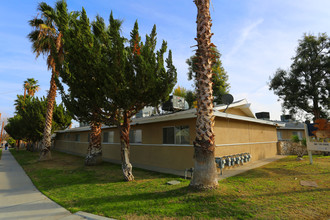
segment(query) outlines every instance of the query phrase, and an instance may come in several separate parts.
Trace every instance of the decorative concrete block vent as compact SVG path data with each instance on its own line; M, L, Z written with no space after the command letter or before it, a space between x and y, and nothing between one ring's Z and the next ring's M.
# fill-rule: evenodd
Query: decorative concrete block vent
M292 147L291 142L285 141L279 141L278 144L277 149L278 147L278 154L281 155L287 155L291 154L291 149Z

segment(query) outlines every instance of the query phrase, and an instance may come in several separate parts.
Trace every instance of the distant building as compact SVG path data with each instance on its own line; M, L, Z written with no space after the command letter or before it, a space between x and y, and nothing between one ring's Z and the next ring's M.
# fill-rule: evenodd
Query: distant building
M281 121L273 121L280 124L281 124L285 125L281 127L278 127L277 132L277 136L279 141L290 141L293 135L297 135L299 138L301 140L306 137L305 134L304 127L304 123L294 121L294 118L289 115L282 115L281 117Z

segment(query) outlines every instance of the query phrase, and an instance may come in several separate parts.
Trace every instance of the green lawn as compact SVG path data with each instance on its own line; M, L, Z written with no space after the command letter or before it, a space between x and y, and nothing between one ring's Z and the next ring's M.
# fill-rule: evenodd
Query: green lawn
M46 162L37 162L38 154L25 151L16 152L12 149L12 153L23 167L39 190L47 196L72 212L83 211L99 215L121 219L139 218L146 219L174 219L178 218L189 219L275 219L330 219L330 213L329 209L330 203L330 157L320 156L314 156L314 165L309 165L307 157L302 161L296 161L294 155L242 174L219 182L219 188L214 191L206 191L200 192L191 190L188 186L190 181L173 176L137 169L133 170L136 180L132 182L124 182L123 180L120 166L104 162L102 166L84 167L82 158L53 151L53 160ZM301 186L299 180L312 180L318 184L318 188ZM177 185L167 185L168 180L179 180L183 183Z
M0 159L1 161L2 152L2 148L0 148Z

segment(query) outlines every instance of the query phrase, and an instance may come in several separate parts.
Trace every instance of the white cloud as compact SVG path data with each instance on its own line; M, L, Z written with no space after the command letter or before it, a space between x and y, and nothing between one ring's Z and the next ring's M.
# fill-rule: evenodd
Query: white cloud
M263 19L258 19L258 20L247 26L243 28L239 37L236 41L233 48L230 50L228 54L223 57L226 57L227 59L235 55L248 39L251 34L251 32L259 26L263 21Z

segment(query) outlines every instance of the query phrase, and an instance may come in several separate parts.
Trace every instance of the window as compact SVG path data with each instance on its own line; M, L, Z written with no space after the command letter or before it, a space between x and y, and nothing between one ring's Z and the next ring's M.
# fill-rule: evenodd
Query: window
M108 131L110 132L104 132L103 135L103 143L114 143L114 132L112 131Z
M174 133L175 128L173 127L165 127L167 128L163 128L163 144L173 144L175 143L175 139L174 137L175 131Z
M90 142L90 133L88 133L88 137L87 138L88 140L86 141Z
M188 144L190 143L189 126L176 126L174 127L167 127L163 128L163 144Z
M296 132L298 131L296 131L291 133L294 133L292 134L298 136L299 140L302 140L302 132L300 131Z
M142 143L142 130L130 130L129 137L130 143Z
M282 137L282 133L279 131L277 131L277 134L278 140L283 140Z
M75 141L80 141L80 134L75 134Z

